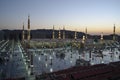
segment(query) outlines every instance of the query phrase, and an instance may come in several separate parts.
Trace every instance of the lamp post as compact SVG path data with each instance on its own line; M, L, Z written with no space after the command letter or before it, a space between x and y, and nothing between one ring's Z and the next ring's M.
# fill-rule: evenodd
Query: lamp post
M52 64L53 66L52 61L52 56L50 56L50 61L51 59L50 66L51 64L50 72L53 72Z

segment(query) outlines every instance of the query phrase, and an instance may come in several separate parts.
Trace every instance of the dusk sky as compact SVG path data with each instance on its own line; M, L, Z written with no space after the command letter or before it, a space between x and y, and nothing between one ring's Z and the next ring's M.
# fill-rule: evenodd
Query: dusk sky
M67 30L75 30L84 32L86 27L88 28L88 33L93 34L99 34L102 32L105 34L111 34L113 30L113 26L115 23L117 33L120 34L120 0L0 0L0 29L21 29L24 21L25 25L25 26L27 30L27 22L28 14L30 15L31 25L31 29L52 29L52 26L55 25L55 29L63 28L64 25Z

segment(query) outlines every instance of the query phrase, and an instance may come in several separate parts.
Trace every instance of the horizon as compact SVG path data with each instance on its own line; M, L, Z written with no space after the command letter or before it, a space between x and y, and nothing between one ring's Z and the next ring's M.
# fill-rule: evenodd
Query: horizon
M31 25L31 30L34 29L52 29L53 25L55 25L55 29L63 28L64 25L67 30L69 30L82 32L86 32L85 31L86 26L88 30L88 34L97 35L101 34L102 32L105 34L112 34L113 32L113 27L115 23L116 29L116 34L120 34L120 26L119 28L120 22L120 15L119 17L120 11L119 12L120 4L119 6L120 1L118 0L77 0L36 0L22 0L18 1L14 0L1 0L0 3L0 12L1 10L0 19L0 29L9 29L13 30L14 29L22 29L23 23L24 21L25 25L25 29L27 29L27 17L29 13L30 17Z
M0 31L3 30L10 30L11 31L18 30L22 31L22 29L1 29ZM87 33L88 35L95 36L100 36L101 34L102 33L99 34L93 34ZM103 36L106 36L113 35L113 33L109 34L105 34L103 33L102 32ZM34 30L54 30L52 29L31 29ZM70 31L75 32L75 30L64 30L66 31ZM76 32L80 33L78 32L84 33L86 32L78 31ZM58 30L60 29L53 29L56 31L60 31ZM117 34L116 35L120 36L120 34L115 33ZM60 30L61 32L63 29ZM27 29L24 30L27 31Z

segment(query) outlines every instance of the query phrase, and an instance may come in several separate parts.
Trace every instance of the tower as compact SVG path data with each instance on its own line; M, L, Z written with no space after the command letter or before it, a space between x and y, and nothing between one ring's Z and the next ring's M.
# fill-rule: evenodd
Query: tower
M85 43L85 36L83 36L82 41L82 43Z
M103 39L103 31L101 34L101 42Z
M53 27L52 39L55 39L54 27L54 24Z
M23 27L22 36L22 40L24 43L24 24L23 22Z
M59 27L58 39L61 39L61 32Z
M65 27L63 27L63 39L65 39Z
M85 37L87 40L87 28L86 26L85 33Z
M30 74L33 75L33 54L31 52L30 54L28 50L28 52L29 64L30 70ZM29 49L30 46L30 37L31 39L30 32L30 16L28 14L28 25L27 36L28 44L27 45Z
M115 35L115 28L116 28L114 23L113 32L113 40L114 42L116 38Z
M28 30L27 33L28 31L27 35L27 39L29 43L30 41L30 16L28 16Z
M103 43L103 31L101 34L101 39L100 37L101 43L102 45Z
M77 37L77 32L75 30L74 38L76 41Z

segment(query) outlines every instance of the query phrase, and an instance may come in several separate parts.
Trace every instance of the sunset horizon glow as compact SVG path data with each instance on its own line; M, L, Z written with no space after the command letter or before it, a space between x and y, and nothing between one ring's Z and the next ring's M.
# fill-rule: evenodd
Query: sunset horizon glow
M52 29L54 24L56 30L61 29L63 29L63 26L65 26L65 29L68 30L76 31L80 32L84 32L86 27L87 27L88 31L88 34L97 35L101 34L103 31L103 34L112 34L113 32L113 27L115 23L116 29L116 34L120 35L120 15L119 17L120 11L120 4L119 6L120 0L33 0L35 1L31 0L1 0L0 3L0 12L1 10L0 19L0 30L3 29L8 29L12 30L17 29L22 29L23 21L25 24L25 29L27 29L27 22L28 14L30 14L31 28L31 30L36 29Z

